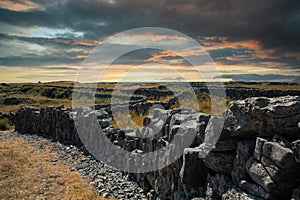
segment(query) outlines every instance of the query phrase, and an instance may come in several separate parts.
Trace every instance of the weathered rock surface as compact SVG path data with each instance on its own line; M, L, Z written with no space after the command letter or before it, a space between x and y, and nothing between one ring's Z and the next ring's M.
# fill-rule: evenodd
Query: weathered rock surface
M296 162L300 163L300 140L296 140L298 141L294 141L292 144L292 149L293 149Z
M284 97L272 98L261 97L247 98L249 99L235 101L230 104L230 110L226 112L227 119L226 128L232 131L232 135L237 135L241 136L246 135L252 135L271 136L275 134L275 133L291 137L299 137L300 132L300 128L298 124L300 121L300 96L282 96Z
M282 198L286 198L285 194L290 194L293 189L299 180L298 181L299 175L294 173L300 170L299 166L294 159L293 152L288 141L280 136L275 135L272 139L267 140L260 138L256 138L256 144L254 152L254 156L249 158L247 162L246 167L248 173L254 181L262 187L269 193Z
M199 157L199 151L196 151L198 150L192 148L188 148L187 150L186 148L183 157L183 165L180 172L180 176L182 184L184 184L188 186L197 187L202 186L205 184L207 173L207 169L204 164L203 160Z
M222 123L221 117L207 115L188 109L176 109L172 110L154 109L151 116L144 119L144 127L136 131L132 130L118 129L111 127L104 128L104 133L110 142L129 152L140 153L155 152L166 147L171 147L172 151L168 152L171 156L175 148L183 154L173 163L157 171L136 174L128 173L128 177L138 183L144 189L148 199L214 199L286 199L297 198L300 183L299 164L300 129L299 125L300 119L300 96L287 96L275 98L257 97L233 102L228 110L224 114L226 124L219 139L216 133ZM69 109L58 107L52 107L40 109L26 107L18 111L16 115L16 131L37 134L67 143L82 145L74 124L74 113ZM210 144L205 147L212 147L212 151L206 156L202 158L203 149L200 149L201 145L208 140L216 145ZM97 113L98 119L107 119L105 115L112 113L107 108ZM138 108L142 104L136 105L130 105L145 112L147 106ZM85 117L82 121L89 120L90 110ZM101 151L106 151L105 144L101 145ZM158 159L167 160L166 156ZM149 164L156 164L154 160ZM108 159L117 159L115 156ZM130 199L129 195L124 199ZM89 133L88 127L85 132ZM128 163L133 161L128 159Z
M261 198L253 196L253 195L248 194L237 188L231 188L231 189L226 192L226 193L222 195L222 200L234 200L232 199L239 200L262 200Z
M233 163L235 156L233 153L222 153L210 152L206 157L204 160L204 164L205 163L207 167L216 172L221 173L227 174L231 174L232 169L233 167Z

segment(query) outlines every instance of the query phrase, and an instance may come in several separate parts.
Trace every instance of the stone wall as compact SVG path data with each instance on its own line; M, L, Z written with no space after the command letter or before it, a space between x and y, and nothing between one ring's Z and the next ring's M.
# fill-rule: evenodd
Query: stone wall
M199 146L214 128L208 120L214 117L187 109L176 109L172 110L154 109L152 115L144 119L144 127L135 131L118 129L110 127L103 129L106 135L112 143L128 151L133 151L141 153L155 151L168 145L174 137L191 129L197 131L191 147L185 149L183 156L170 165L158 171L140 174L127 174L131 179L139 183L145 190L149 199L258 199L299 199L300 185L300 96L285 96L276 98L256 97L232 102L229 109L224 112L225 123L221 136L212 151L203 159L199 157ZM61 107L51 107L43 109L25 107L16 112L16 120L15 129L20 132L38 134L56 139L66 143L82 145L75 128L73 118L76 113ZM140 138L146 134L148 138Z
M277 97L290 95L293 96L300 96L300 90L289 90L269 89L252 88L238 87L225 87L226 96L232 99L244 99L250 97L270 97L268 98ZM201 87L197 87L195 88L201 92L209 93L209 91L207 87L203 86ZM217 87L213 87L213 86L209 89L212 90L221 90ZM218 92L214 93L217 94L217 93Z

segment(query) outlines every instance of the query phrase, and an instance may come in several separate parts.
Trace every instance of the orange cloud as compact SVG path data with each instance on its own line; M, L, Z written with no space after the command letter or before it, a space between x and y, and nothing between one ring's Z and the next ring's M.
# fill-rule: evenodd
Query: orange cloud
M173 53L175 52L168 51L166 50L156 54L153 54L152 57L147 60L148 61L162 61L164 57L165 58L170 57L174 57L174 58L178 56L184 57L193 56L208 55L204 49L200 47L189 47L191 48L187 48L180 50L179 54ZM170 60L169 60L170 62L172 61Z
M291 58L297 58L297 60L300 60L300 52L288 52L290 53L286 53L285 52L284 57Z
M31 1L27 0L22 1L22 2L7 0L1 0L0 3L0 7L10 9L10 10L23 11L33 9L39 8L39 5Z
M252 59L256 58L265 59L269 59L280 58L277 56L272 55L275 53L276 49L264 49L262 46L261 42L260 42L256 40L251 40L233 41L229 41L227 37L204 37L204 40L201 40L201 43L206 50L213 50L229 48L241 48L241 47L254 50L255 52L255 57ZM234 59L236 58L231 58Z
M96 40L88 40L90 41L84 40L78 40L62 39L52 39L46 38L43 38L39 39L40 42L59 43L70 45L81 45L90 47L94 47L100 44L100 42Z

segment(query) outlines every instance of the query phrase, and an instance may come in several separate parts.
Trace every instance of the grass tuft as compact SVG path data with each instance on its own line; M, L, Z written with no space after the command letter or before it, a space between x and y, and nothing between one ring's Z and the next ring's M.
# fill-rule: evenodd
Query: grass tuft
M10 129L10 125L8 119L4 118L5 119L0 119L0 130L2 131L9 130Z

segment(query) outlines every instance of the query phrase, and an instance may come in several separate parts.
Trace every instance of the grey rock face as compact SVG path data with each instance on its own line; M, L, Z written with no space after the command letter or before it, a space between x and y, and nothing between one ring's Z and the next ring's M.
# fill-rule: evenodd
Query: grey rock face
M233 168L233 163L235 156L234 154L230 153L221 153L211 152L204 158L204 162L207 167L214 171L218 173L229 174L231 174L231 172Z
M236 150L238 142L238 138L230 136L230 132L223 130L223 131L215 146L216 147L212 149L212 151L217 152L223 152Z
M255 135L268 136L273 135L276 133L283 135L287 135L295 137L299 137L300 131L300 127L297 125L300 121L300 96L284 96L282 97L275 98L257 97L249 98L242 100L235 101L230 104L230 110L226 112L226 128L232 131L232 135Z
M188 109L176 109L172 110L154 109L151 116L144 119L144 127L136 131L132 130L118 129L111 127L103 128L104 133L110 142L127 151L140 154L150 152L155 152L160 149L167 147L171 149L168 155L173 155L175 151L179 151L186 152L170 165L153 172L136 174L126 173L125 175L139 184L146 192L149 199L192 199L198 197L202 199L290 199L294 193L293 198L297 199L299 189L294 189L300 185L299 151L300 142L299 127L299 107L300 97L287 97L272 98L258 97L232 102L229 110L223 113L226 119L225 128L222 127L221 117L211 116ZM16 113L16 122L15 126L17 131L37 134L67 143L83 146L77 132L73 120L76 115L72 110L61 107L52 107L40 109L26 107ZM97 185L103 187L103 182L113 183L114 176L105 178L102 172L96 171L90 172L80 168L82 173L97 177L95 181ZM136 196L132 191L127 194L124 188L117 188L119 195L113 196L122 199L135 199L131 196ZM143 114L151 104L134 104L129 107ZM204 158L198 158L204 152L199 148L204 142L208 148L213 147L212 151ZM95 113L98 119L106 119L108 113L112 113L107 108ZM82 120L89 120L91 110L78 110L87 114ZM223 128L220 138L215 136L218 128ZM129 158L127 163L129 169L135 161ZM169 156L158 156L160 160L166 161ZM105 142L99 145L106 154ZM110 194L110 190L104 189L100 194ZM191 146L184 145L186 140L192 140ZM118 156L114 155L109 158L119 160ZM176 139L176 147L171 143ZM156 164L155 159L148 164ZM211 141L216 142L215 146L211 145ZM113 190L114 185L107 186Z
M215 176L212 176L208 178L208 183L212 189L218 196L222 196L224 194L231 188L234 186L230 178L224 175L220 174L216 174Z
M204 164L203 160L197 155L199 155L199 151L194 148L188 148L187 150L186 148L183 157L183 164L180 173L180 178L182 183L188 186L197 187L202 186L205 184L207 173L207 169Z
M277 189L275 184L272 179L269 175L267 171L261 163L257 162L254 158L255 157L251 157L247 162L246 164L246 168L248 173L254 181L264 188L265 190L269 192L273 192Z
M294 141L292 144L292 149L293 149L296 162L300 163L300 140L296 140L298 141Z
M273 139L268 140L260 138L257 138L254 152L254 156L250 158L247 162L246 167L248 173L254 181L262 187L268 192L276 196L281 197L285 194L291 193L292 190L298 178L294 173L300 169L296 162L294 158L292 149L287 147L290 146L289 142L285 139L279 136L274 136Z
M246 164L248 159L253 155L254 143L252 140L243 140L239 142L238 141L238 146L236 152L236 156L234 160L233 169L231 173L231 175L232 179L236 186L240 187L242 189L248 193L266 199L270 199L271 195L264 190L261 186L251 183L253 182L249 176L249 175L246 170Z
M287 169L293 165L294 163L293 151L289 148L284 147L277 143L268 141L263 144L262 152L263 156L264 156L270 159L274 162L280 167L284 169Z
M234 200L232 199L239 200L264 200L258 197L256 197L252 195L250 195L237 188L231 188L231 189L226 192L226 193L222 195L222 200Z

